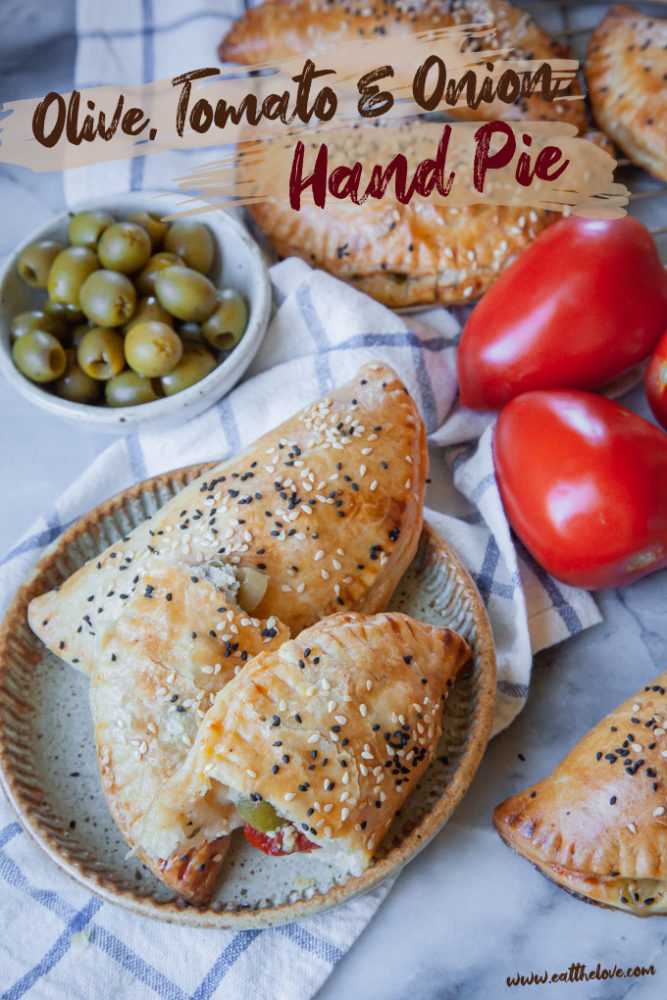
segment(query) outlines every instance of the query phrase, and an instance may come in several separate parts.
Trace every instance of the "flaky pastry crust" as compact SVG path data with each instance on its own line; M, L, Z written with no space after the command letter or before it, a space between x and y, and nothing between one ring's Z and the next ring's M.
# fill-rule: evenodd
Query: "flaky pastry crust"
M79 669L91 672L98 629L117 620L138 586L135 577L159 563L192 570L192 575L205 578L213 563L221 563L235 571L251 568L267 576L266 593L251 613L262 620L274 616L296 633L336 610L349 609L371 613L384 607L415 552L419 541L428 459L424 426L414 402L396 374L385 365L373 364L363 367L354 379L318 400L237 455L185 487L157 513L82 567L59 588L33 600L28 611L31 628L53 652Z
M558 217L555 213L518 207L481 205L459 208L414 202L404 205L368 200L361 206L330 200L322 210L305 201L297 214L288 205L263 203L249 205L249 210L280 256L296 255L342 279L392 308L433 304L464 304L482 296L497 276L539 232ZM219 49L221 59L247 65L302 54L310 55L325 47L381 34L392 36L476 22L492 24L497 32L480 40L480 47L510 49L514 57L544 59L569 56L569 52L523 11L502 0L417 0L409 6L381 0L342 2L323 0L270 0L247 11L224 38ZM510 105L497 101L476 109L446 109L448 116L471 120L555 120L574 124L581 134L587 129L582 101L548 101L537 94ZM244 178L244 158L239 164L239 179ZM419 121L410 122L410 130L419 129ZM574 84L571 93L581 93Z
M643 916L667 912L667 688L667 673L662 674L608 715L582 739L548 777L498 806L494 813L494 824L505 842L562 887L590 901Z
M667 19L644 14L626 3L611 8L591 37L586 58L585 69L592 109L597 122L632 161L643 167L662 180L667 180L667 120L665 95L667 91Z
M171 851L215 834L224 835L242 823L234 806L240 797L259 796L274 806L279 815L328 852L328 856L341 870L359 874L367 866L396 813L434 755L441 732L444 699L458 672L471 656L469 646L458 634L391 612L368 617L346 612L323 620L272 652L262 653L222 690L203 722L187 760L162 789L146 817L141 844L149 854Z

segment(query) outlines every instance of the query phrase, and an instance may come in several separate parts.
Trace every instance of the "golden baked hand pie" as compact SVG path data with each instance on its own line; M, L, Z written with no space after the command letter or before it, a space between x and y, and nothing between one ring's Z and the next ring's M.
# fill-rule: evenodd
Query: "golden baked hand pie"
M261 653L222 690L203 721L187 760L163 787L146 817L140 845L150 857L170 855L221 837L247 822L246 833L252 844L263 839L268 854L318 848L341 872L360 873L367 867L396 813L432 759L441 733L444 697L471 652L458 634L392 612L372 616L344 613L330 616L272 652Z
M258 652L276 647L289 637L289 630L275 619L259 621L225 598L213 584L174 566L156 564L152 570L141 573L135 590L117 621L102 631L91 676L90 700L102 787L113 818L128 844L136 849L145 811L163 784L185 758L203 718L221 688ZM154 860L137 851L154 873L171 887L195 903L209 896L226 849L226 842L202 843L197 850Z
M247 206L280 257L296 255L342 279L389 306L398 307L430 303L465 304L479 297L514 257L548 224L556 219L558 214L512 206L476 205L462 208L424 203L402 205L370 199L361 205L329 201L323 210L306 200L297 213L285 204L259 203ZM479 40L485 48L508 48L514 57L541 59L569 56L569 52L521 10L502 0L463 0L454 4L436 0L417 0L409 5L360 0L269 0L245 12L220 43L220 59L249 65L300 54L310 55L327 46L378 36L378 32L399 39L408 32L425 31L475 22L493 25L497 33ZM446 108L448 116L465 119L554 120L574 124L581 134L587 130L583 100L546 100L536 94L510 105L498 101L480 106L479 110ZM419 119L408 123L403 151L407 152L420 127ZM239 165L239 180L250 179L255 168L243 158ZM581 93L575 83L570 94ZM335 146L335 134L328 143Z
M59 656L88 673L93 668L97 634L116 620L140 585L141 576L158 563L186 571L217 586L259 619L278 618L294 633L341 608L373 612L384 607L414 554L421 530L427 461L425 431L415 404L396 374L384 365L374 364L363 367L354 379L309 406L242 452L191 483L152 517L82 567L59 588L32 600L29 609L30 628Z
M667 19L644 14L626 3L611 8L591 37L588 48L585 70L593 113L598 124L618 145L630 159L663 180L667 180Z
M494 813L494 825L508 845L535 864L547 876L567 890L594 903L625 910L639 916L667 913L667 673L662 674L614 710L577 744L550 776L498 806Z

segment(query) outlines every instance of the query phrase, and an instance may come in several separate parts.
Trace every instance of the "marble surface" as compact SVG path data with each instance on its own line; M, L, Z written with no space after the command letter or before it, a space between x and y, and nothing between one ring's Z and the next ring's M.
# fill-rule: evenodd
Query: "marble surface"
M367 1000L498 997L506 995L585 998L657 998L665 995L667 921L643 920L589 906L566 895L501 844L490 823L494 805L546 774L601 716L667 666L667 571L660 572L629 587L597 595L605 619L600 625L536 657L528 704L516 722L491 743L470 791L449 824L402 874L376 917L318 994L318 1000L362 996ZM3 382L0 386L0 552L4 552L108 443L110 438L50 419L29 405ZM47 6L32 0L4 0L0 5L0 96L3 100L70 88L73 70L73 3L53 0ZM0 229L0 255L9 252L16 241L64 206L61 176L1 168L0 183L3 223ZM586 969L654 965L657 975L643 978L508 988L507 976L568 972L573 963L585 963ZM645 416L648 409L638 388L623 401Z

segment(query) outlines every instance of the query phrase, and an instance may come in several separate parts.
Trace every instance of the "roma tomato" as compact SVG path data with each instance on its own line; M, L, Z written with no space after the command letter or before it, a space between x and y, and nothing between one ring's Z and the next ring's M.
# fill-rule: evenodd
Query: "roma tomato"
M306 838L302 833L297 832L294 848L286 849L283 843L282 835L279 831L274 837L259 831L247 822L244 827L244 836L252 846L267 854L274 856L284 856L295 852L308 853L319 848L319 846Z
M645 376L645 389L648 401L655 417L662 426L667 430L667 331L658 344L650 360Z
M590 220L570 216L547 228L501 275L472 312L461 337L458 356L460 399L465 406L485 410L498 409L521 392L544 388L596 388L649 355L667 325L667 278L651 236L642 224L630 217L612 220Z
M577 390L532 391L514 399L501 411L495 430L493 448L497 479L506 514L514 530L539 563L560 581L591 589L620 586L667 565L667 435L652 424L605 397Z

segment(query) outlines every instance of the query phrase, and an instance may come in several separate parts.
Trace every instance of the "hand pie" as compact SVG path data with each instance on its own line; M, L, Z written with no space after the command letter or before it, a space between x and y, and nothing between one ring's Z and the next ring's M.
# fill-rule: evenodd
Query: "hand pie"
M667 117L665 111L665 100L667 68L667 19L641 13L631 5L621 4L611 8L591 37L588 48L585 70L593 113L598 124L618 145L631 160L667 182Z
M32 600L29 609L30 627L55 654L88 673L93 668L97 632L118 619L126 602L136 593L141 577L158 562L212 583L259 619L278 618L295 634L326 615L345 608L371 613L384 607L416 551L421 529L427 462L425 431L416 406L396 374L384 365L366 365L352 381L315 402L243 451L190 484L153 516L81 568L58 589Z
M206 716L186 761L164 786L147 814L140 844L149 857L165 857L216 839L243 825L249 841L271 855L322 848L323 856L343 872L362 873L400 807L434 755L442 727L443 700L471 651L459 635L391 612L370 617L343 612L325 619L272 652L261 653L224 687Z
M461 208L426 203L401 204L370 199L361 206L342 202L329 202L323 210L306 201L297 213L285 204L258 202L247 207L280 257L295 255L347 282L392 308L421 304L467 304L485 292L501 271L558 215L514 206L475 205ZM220 43L220 59L252 66L300 54L311 57L318 50L364 37L374 39L380 34L397 39L410 32L426 32L474 22L487 24L496 30L478 41L485 49L505 49L515 56L539 60L569 56L568 51L519 8L501 0L461 0L455 4L432 0L418 0L409 6L370 0L330 2L323 0L269 0L246 11ZM587 129L583 100L547 101L536 93L513 104L483 103L478 110L446 108L449 117L471 120L493 119L528 120L553 119L575 125L580 134ZM408 121L401 150L408 152L421 124L418 119ZM256 170L247 158L239 163L239 181L251 182ZM331 150L335 145L335 134L327 141ZM570 94L581 93L575 83Z
M546 875L566 890L591 902L645 916L667 913L667 732L667 673L662 674L601 721L568 755L549 777L498 806L493 814L496 828L508 845L535 864Z
M278 647L290 634L278 620L259 621L223 597L215 585L172 566L155 564L155 568L142 574L118 621L102 630L91 677L90 700L102 787L113 818L128 844L136 849L145 810L163 784L185 758L201 722L219 690L258 652ZM221 842L201 843L195 851L180 851L178 856L152 859L139 850L140 856L161 880L195 903L209 896L227 846Z

